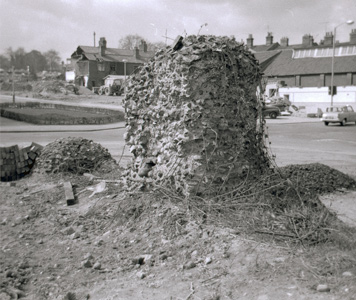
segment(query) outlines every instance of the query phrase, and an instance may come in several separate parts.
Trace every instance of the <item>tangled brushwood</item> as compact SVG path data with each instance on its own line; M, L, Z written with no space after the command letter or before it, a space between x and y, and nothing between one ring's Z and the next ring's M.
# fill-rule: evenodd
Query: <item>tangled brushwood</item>
M168 187L186 196L195 195L211 195L232 190L247 177L256 178L271 172L271 163L264 144L263 122L261 116L261 104L255 95L261 76L258 63L251 52L242 44L228 37L205 36L189 36L172 47L159 51L151 61L145 65L131 78L124 102L127 122L127 131L125 140L134 157L126 179L133 187L135 182L149 182Z
M309 243L317 243L328 239L332 225L338 219L318 200L318 194L341 188L356 188L355 181L324 165L304 165L276 168L265 145L265 123L261 115L261 104L255 94L261 78L258 64L253 55L243 45L228 37L205 36L190 36L176 41L173 46L159 51L151 61L143 66L131 78L124 102L127 124L126 142L133 156L132 162L124 174L123 181L131 191L136 192L149 189L161 199L173 202L182 207L184 215L191 216L203 223L219 223L243 231L271 235L279 238Z
M86 172L90 172L99 168L108 161L114 163L114 161L107 149L103 147L99 144L87 139L81 138L70 137L66 138L58 139L44 147L39 158L36 160L36 169L50 173L55 173L64 172L78 174L82 174Z

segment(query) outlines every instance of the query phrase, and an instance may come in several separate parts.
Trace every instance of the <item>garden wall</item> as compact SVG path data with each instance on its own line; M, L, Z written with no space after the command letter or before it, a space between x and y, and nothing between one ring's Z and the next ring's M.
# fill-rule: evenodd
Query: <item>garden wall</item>
M124 121L124 113L120 111L113 110L102 108L79 106L34 102L27 102L23 103L0 103L0 116L16 120L35 124L46 125L65 125L88 124L106 124L111 123L120 122ZM52 119L40 119L37 117L29 114L25 114L21 112L21 108L46 109L56 109L68 111L79 111L98 114L97 116L88 118L80 117L65 120L61 120L57 117ZM18 112L10 111L7 109L14 109L14 108L18 109Z

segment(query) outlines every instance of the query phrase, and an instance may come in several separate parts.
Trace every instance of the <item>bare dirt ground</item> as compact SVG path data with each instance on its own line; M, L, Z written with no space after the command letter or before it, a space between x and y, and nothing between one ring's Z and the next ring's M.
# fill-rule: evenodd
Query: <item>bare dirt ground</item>
M356 229L336 223L330 228L328 238L315 243L302 241L294 237L278 235L281 225L277 216L265 216L275 230L260 233L233 226L224 221L224 216L207 218L198 214L191 206L163 189L148 193L128 192L118 180L123 170L115 164L90 172L104 181L81 175L67 173L47 174L39 170L13 184L2 182L0 186L1 199L0 222L1 239L0 260L1 271L0 299L53 299L62 300L85 299L158 299L183 300L254 299L258 300L287 299L356 299ZM319 192L330 201L341 200L355 191L341 186L329 193ZM66 203L63 182L71 181L77 202L69 207ZM93 102L117 102L112 97L100 98L93 96ZM99 182L105 182L105 188L100 191L100 187ZM82 96L74 101L88 101ZM318 229L314 229L309 232L313 235ZM297 212L302 219L304 212Z

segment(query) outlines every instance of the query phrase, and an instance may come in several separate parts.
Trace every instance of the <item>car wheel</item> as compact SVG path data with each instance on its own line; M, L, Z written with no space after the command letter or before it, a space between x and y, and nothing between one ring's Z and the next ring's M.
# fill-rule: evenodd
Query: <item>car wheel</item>
M345 126L346 124L346 119L343 119L341 123L340 121L340 125L342 126Z
M276 112L272 112L269 114L270 118L274 119L277 118L277 113Z
M98 93L99 95L103 95L103 89L100 88L98 91Z
M107 87L105 89L105 95L109 96L110 94L110 89L111 88Z
M328 126L329 124L329 122L324 122L325 126Z

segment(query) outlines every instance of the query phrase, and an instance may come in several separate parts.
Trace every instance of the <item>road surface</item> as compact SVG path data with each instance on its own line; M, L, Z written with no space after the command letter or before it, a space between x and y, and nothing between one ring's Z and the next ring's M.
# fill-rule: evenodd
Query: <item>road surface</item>
M321 122L305 123L279 124L277 120L267 120L269 140L268 140L271 152L276 155L276 161L277 165L282 166L289 164L298 164L318 162L328 165L355 177L356 179L356 125L352 124L345 126L334 125L326 126ZM118 161L124 152L124 157L121 161L125 162L129 160L129 153L127 147L124 150L124 143L123 136L125 128L117 129L98 131L80 132L29 132L7 133L1 132L0 137L0 146L10 146L16 144L20 146L26 146L33 142L45 145L59 138L68 137L81 137L92 140L107 148L113 157ZM8 126L18 126L23 128L24 123L0 118L0 126L5 129Z
M276 156L276 161L277 165L281 166L289 164L296 164L313 163L317 162L322 163L337 169L352 176L356 179L356 124L348 124L347 126L333 125L326 126L321 123L309 123L272 125L268 125L268 130L271 150Z

